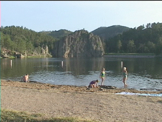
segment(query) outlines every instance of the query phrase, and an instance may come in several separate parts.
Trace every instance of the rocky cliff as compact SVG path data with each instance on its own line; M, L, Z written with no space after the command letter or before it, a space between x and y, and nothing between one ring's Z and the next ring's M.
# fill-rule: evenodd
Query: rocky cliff
M100 57L104 54L104 50L102 42L99 36L97 36L91 33L87 33L89 32L84 30L78 30L80 31L76 31L69 35L61 39L55 43L55 50L53 52L53 56L56 57L72 58L73 57Z

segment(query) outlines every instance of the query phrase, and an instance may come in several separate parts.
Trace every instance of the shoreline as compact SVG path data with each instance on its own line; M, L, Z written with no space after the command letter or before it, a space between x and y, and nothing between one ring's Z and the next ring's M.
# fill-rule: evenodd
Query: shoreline
M40 114L44 116L41 118L58 118L56 117L63 118L67 117L78 118L99 122L141 122L162 122L162 117L161 115L162 111L161 106L162 108L162 97L157 97L130 95L125 95L115 94L124 91L127 92L133 92L135 93L139 91L130 89L119 89L107 87L109 88L102 90L98 89L100 88L95 88L88 90L84 87L73 86L59 85L54 85L41 83L31 82L28 83L16 81L9 81L1 79L1 109L11 111L26 112L30 114ZM147 93L161 93L159 92L151 92L145 91ZM144 91L140 91L142 93L144 93Z
M126 88L118 88L114 86L105 86L107 85L100 86L99 84L99 88L95 88L87 89L87 86L82 86L66 85L57 85L45 83L43 83L36 81L30 81L26 83L27 82L16 81L1 79L1 86L7 86L20 87L34 89L41 89L50 90L50 89L63 91L74 92L91 92L112 93L128 92L137 93L155 93L157 94L162 93L162 89L153 90L152 88L152 90L144 89L139 90Z
M103 57L108 57L123 58L162 58L162 54L158 55L157 55L153 53L147 53L149 54L145 53L110 53L108 54L104 54ZM37 55L39 56L27 56L22 58L58 58L56 57L47 56L41 55ZM13 56L8 56L10 57L5 57L7 58L12 59L13 58L17 58ZM4 58L4 57L0 57L0 58Z
M151 58L162 57L162 56L157 56L154 54L139 54L141 53L137 54L139 53L135 54L137 53L132 54L128 53L129 54L123 53L125 54L120 53L122 54L116 53L112 53L114 54L109 53L111 54L105 54L104 57L109 57L122 58Z

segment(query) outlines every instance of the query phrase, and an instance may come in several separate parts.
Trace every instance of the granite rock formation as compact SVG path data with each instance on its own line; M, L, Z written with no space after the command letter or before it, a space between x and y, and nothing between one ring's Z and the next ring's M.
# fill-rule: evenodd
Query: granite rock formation
M55 50L53 52L53 56L56 57L72 58L73 57L99 57L103 56L104 52L104 50L102 42L99 36L95 35L91 33L87 33L89 32L85 30L78 30L65 37L64 37L55 43Z

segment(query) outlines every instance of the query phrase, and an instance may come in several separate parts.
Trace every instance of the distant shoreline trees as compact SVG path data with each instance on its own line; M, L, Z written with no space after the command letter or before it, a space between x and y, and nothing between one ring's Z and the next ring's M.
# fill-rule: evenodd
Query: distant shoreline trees
M1 49L6 49L11 51L9 52L13 52L15 51L20 53L23 54L26 52L31 56L35 49L36 50L42 51L39 49L42 47L48 46L49 52L51 52L52 51L54 47L54 42L57 40L53 37L42 33L35 32L26 28L21 27L17 26L7 26L5 27L1 27Z
M157 54L157 55L162 53L162 23L148 23L146 26L142 25L136 28L130 28L126 31L113 37L102 40L104 42L105 48L105 53L152 53ZM12 52L17 51L15 52L26 53L31 54L31 56L35 49L36 50L41 52L41 48L44 47L48 46L48 50L51 55L54 50L55 45L54 47L56 41L59 41L62 37L66 36L72 32L65 30L47 32L36 32L32 30L28 29L24 27L14 26L7 26L5 27L1 27L1 39L0 43L1 47L1 50L4 49L10 50ZM117 32L112 25L111 29L114 30L110 33L115 33Z
M158 55L158 54L162 53L162 23L151 23L153 24L148 23L145 28L144 25L140 26L136 28L131 29L116 36L105 40L105 52L108 53L118 53L116 52L125 53L154 53Z

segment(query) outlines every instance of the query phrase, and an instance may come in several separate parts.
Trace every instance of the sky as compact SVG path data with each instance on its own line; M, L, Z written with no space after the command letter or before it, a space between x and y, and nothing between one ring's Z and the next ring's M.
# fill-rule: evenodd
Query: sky
M162 22L162 1L1 1L0 6L1 6L0 15L1 19L0 23L2 27L9 26L22 26L37 32L44 31L56 31L61 29L65 29L74 32L74 31L84 29L90 32L100 27L108 27L114 25L119 25L128 27L133 28L137 27L141 25L145 25L149 23L153 23Z

